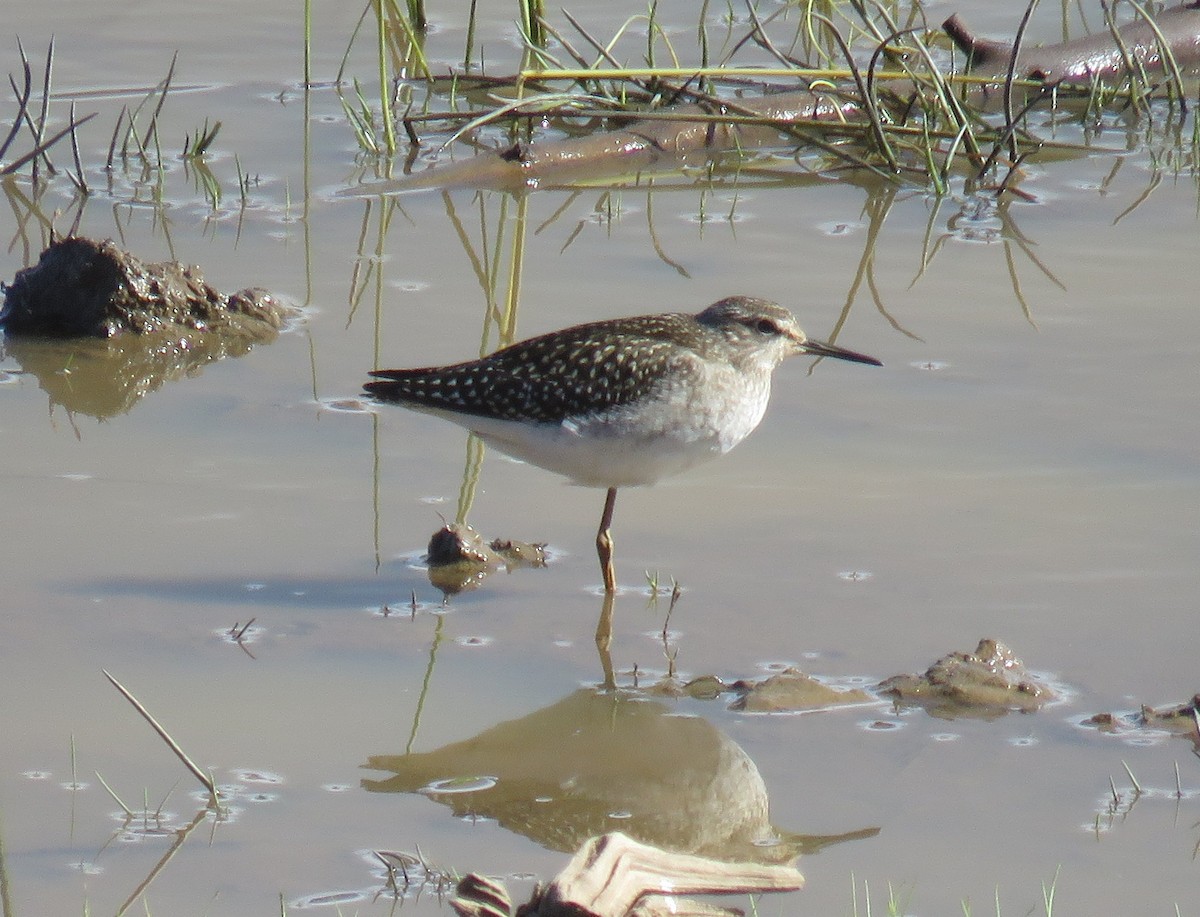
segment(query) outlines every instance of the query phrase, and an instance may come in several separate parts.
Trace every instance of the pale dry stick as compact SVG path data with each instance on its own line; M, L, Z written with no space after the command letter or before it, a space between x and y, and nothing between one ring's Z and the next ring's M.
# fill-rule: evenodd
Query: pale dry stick
M788 6L783 6L763 20L759 18L754 4L747 0L747 11L751 21L751 30L736 43L724 56L722 60L722 65L727 64L738 50L748 42L752 41L764 48L783 64L795 67L807 67L803 64L777 49L766 33L765 26L787 10Z
M123 809L127 817L132 818L135 816L134 811L127 806L112 787L111 787L98 771L93 772L101 784L118 805Z
M679 901L677 895L730 894L795 891L804 887L804 878L794 867L740 863L727 864L692 855L671 853L636 841L619 833L612 833L587 841L549 886L535 891L534 898L522 912L557 917L569 914L618 915L632 912L657 915L730 913L723 910L701 909L689 901ZM477 876L469 876L459 887L460 895L450 902L459 915L500 914L508 896L502 886ZM501 909L490 909L486 905L500 903ZM479 898L470 893L484 891Z
M106 670L102 669L103 674L113 685L134 707L168 745L178 758L209 792L214 803L219 799L219 794L215 784L210 776L202 771L148 711L134 695Z
M586 59L573 46L564 36L549 23L543 20L542 27L548 35L558 42L565 51L575 60L578 67L590 69Z
M1122 765L1131 781L1136 794L1139 797L1142 793L1142 789L1136 778L1126 762L1122 760Z
M712 77L728 79L741 78L744 84L757 85L771 78L835 81L852 79L855 71L852 67L810 68L795 66L768 67L760 66L657 67L622 67L615 64L605 69L557 70L524 69L515 76L516 81L567 80L596 79L600 78L638 82L651 79L689 79ZM878 80L903 80L911 77L911 70L879 70L876 75ZM956 75L952 82L970 85L986 85L992 81L988 78L968 75Z

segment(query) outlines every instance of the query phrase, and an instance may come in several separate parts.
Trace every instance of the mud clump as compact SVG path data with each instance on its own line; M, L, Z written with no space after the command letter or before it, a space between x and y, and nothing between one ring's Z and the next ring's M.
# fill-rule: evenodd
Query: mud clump
M772 713L795 712L869 703L873 700L867 693L856 689L839 691L796 669L790 668L764 679L752 682L741 680L730 686L739 695L729 708L733 710L754 713Z
M4 302L0 314L0 329L4 330L3 354L20 362L21 372L35 378L54 404L61 404L71 413L107 418L129 411L141 399L169 381L195 376L208 362L245 355L256 346L272 342L301 311L261 289L247 289L227 296L206 283L199 268L175 262L146 263L107 240L101 243L79 236L54 241L41 255L36 265L19 271L11 283L3 286Z
M727 709L744 713L781 714L808 712L877 703L878 699L865 691L831 686L793 667L759 679L740 679L728 684L715 674L700 675L683 683L671 674L645 689L648 696L667 698L689 697L696 700L715 701L724 696L732 696Z
M921 675L906 674L894 676L880 683L877 690L894 698L898 703L924 706L932 715L949 718L967 716L993 718L1010 711L1032 712L1055 698L1053 692L1028 674L1023 664L1007 646L995 640L982 639L973 653L953 652L939 659Z
M545 543L529 542L498 538L488 542L469 525L449 523L434 533L429 542L426 557L430 582L447 597L479 586L487 576L499 569L513 570L525 567L544 567L547 561Z
M1192 743L1196 753L1200 755L1200 694L1196 694L1189 702L1156 708L1143 704L1137 712L1105 712L1092 715L1084 719L1080 725L1095 728L1110 735L1125 736L1144 730L1159 730L1189 739Z
M282 304L267 291L255 288L224 295L206 282L199 268L174 261L146 263L109 241L99 242L79 236L54 241L41 255L37 264L19 272L6 288L0 323L7 335L49 338L112 338L122 334L150 334L158 332L205 333L263 342L272 340L296 310Z

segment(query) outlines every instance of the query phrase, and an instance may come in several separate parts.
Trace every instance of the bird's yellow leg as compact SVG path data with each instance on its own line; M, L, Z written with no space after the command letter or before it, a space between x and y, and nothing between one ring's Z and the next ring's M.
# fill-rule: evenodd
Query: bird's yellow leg
M616 588L615 569L613 561L613 541L611 533L611 524L614 511L617 488L611 486L607 492L604 509L599 529L597 534L596 543L606 594L615 593Z

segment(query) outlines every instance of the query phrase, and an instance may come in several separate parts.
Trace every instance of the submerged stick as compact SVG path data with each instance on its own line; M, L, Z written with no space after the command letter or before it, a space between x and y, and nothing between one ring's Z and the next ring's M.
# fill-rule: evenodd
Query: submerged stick
M1127 65L1123 50L1148 73L1169 72L1174 80L1180 68L1191 69L1200 66L1200 2L1193 1L1160 12L1152 23L1147 16L1117 28L1117 39L1109 31L1042 47L1018 50L1015 70L1018 76L1053 82L1085 82L1094 78L1109 79L1125 75ZM1013 53L1014 44L981 38L974 34L959 15L955 14L943 23L943 28L960 50L967 55L970 68L1002 74Z
M676 164L689 155L750 148L777 141L781 132L786 133L805 122L818 121L834 125L862 120L862 108L856 101L839 99L836 94L804 89L709 105L688 104L671 107L669 115L634 120L619 129L577 138L537 142L500 152L491 152L400 178L343 190L338 196L370 196L439 187L489 187L518 189L565 183L596 175L629 174Z

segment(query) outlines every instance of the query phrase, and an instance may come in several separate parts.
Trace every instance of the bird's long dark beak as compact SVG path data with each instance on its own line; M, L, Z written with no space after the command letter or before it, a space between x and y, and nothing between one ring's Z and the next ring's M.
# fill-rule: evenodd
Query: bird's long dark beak
M827 343L810 339L806 339L800 346L800 353L821 357L829 357L854 362L878 366L883 366L882 362L872 357Z

